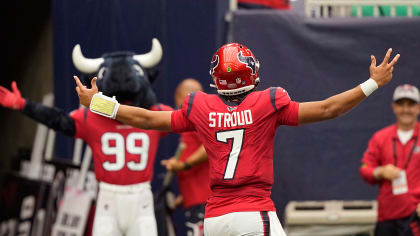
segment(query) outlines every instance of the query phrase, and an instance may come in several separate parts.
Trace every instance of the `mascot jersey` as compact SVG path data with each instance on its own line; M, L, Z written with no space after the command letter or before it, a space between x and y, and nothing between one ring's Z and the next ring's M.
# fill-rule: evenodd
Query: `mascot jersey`
M85 108L81 108L72 112L71 115L75 122L76 130L75 137L80 138L87 142L91 148L93 153L94 167L95 174L98 181L119 185L126 185L135 184L152 180L154 162L158 145L160 138L166 135L167 133L154 130L142 130L102 116L92 113ZM155 105L149 108L151 110L174 110L170 107L165 105Z

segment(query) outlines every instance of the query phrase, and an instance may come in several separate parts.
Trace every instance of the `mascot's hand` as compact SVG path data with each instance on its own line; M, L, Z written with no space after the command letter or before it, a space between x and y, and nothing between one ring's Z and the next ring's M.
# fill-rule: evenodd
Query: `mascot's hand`
M9 90L1 86L0 87L0 105L7 108L17 110L22 110L25 105L26 102L24 98L22 98L21 94L17 86L15 81L13 81L11 85L12 89L12 91Z

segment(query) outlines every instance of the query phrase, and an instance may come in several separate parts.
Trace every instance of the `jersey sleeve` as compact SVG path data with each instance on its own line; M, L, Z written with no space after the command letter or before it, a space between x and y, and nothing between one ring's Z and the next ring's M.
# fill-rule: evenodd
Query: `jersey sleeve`
M87 125L87 116L89 112L86 108L80 108L76 110L75 110L70 113L70 117L74 120L75 126L75 133L74 137L76 138L80 138L86 141L88 136L89 130L88 132Z
M185 100L183 105L182 105L181 109L172 112L171 117L171 127L172 131L177 133L191 131L195 131L194 124L190 121L189 116L193 107L193 105L195 93L191 93L193 94L188 95Z
M374 177L373 173L375 169L379 166L380 166L380 159L379 161L380 153L380 145L378 140L377 135L374 135L369 142L367 150L366 150L362 159L362 164L359 170L360 172L361 177L367 182L371 184L375 184L379 181Z
M296 126L298 125L298 117L299 103L291 100L286 90L277 86L276 88L270 88L270 98L273 106L276 112L277 121L277 125L281 125Z
M154 105L150 108L150 110L155 111L173 111L175 110L171 107L167 105L163 104L159 104L161 103Z

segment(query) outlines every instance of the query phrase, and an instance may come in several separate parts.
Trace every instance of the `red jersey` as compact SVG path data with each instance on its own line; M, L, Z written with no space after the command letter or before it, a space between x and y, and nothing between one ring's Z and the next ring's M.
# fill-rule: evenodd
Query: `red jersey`
M207 200L210 195L209 178L209 164L207 161L195 166L189 170L178 172L178 183L181 194L183 197L184 208L190 207L194 205L205 204ZM182 153L180 157L180 161L186 161L201 145L201 143L196 132L186 132L181 134L181 142L185 143L186 147Z
M166 134L155 130L142 130L122 123L118 121L95 114L84 108L81 108L72 112L71 117L75 120L76 132L75 137L83 139L91 148L94 162L94 169L96 177L99 181L119 185L130 185L152 180L155 156L160 138ZM172 110L172 108L162 105L150 107L151 110Z
M213 195L207 201L205 217L214 217L232 212L249 211L274 211L275 207L270 197L273 180L273 148L276 129L279 125L297 125L299 104L290 100L286 91L281 88L271 88L263 91L253 92L247 95L240 104L232 104L217 95L210 95L200 92L189 94L181 110L173 112L171 118L171 127L174 132L182 132L196 130L206 150L209 159L210 169L210 187Z
M418 122L410 140L404 146L400 141L397 134L397 125L395 124L384 128L375 133L369 142L367 149L362 160L363 164L360 170L361 175L366 182L373 184L379 183L378 206L378 221L392 220L406 217L412 214L416 209L417 205L420 201L420 172L418 171L420 167L420 142L418 139L420 129L420 125ZM408 187L408 192L404 194L394 195L392 191L392 182L388 180L376 180L373 173L377 166L384 166L391 163L401 169L406 171L406 175ZM395 144L395 152L396 158L394 158L394 142ZM408 158L412 152L410 160Z

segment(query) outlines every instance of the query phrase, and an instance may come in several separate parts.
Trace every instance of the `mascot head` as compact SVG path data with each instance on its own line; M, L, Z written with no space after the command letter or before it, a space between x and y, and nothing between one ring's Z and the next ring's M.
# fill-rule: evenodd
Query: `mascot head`
M116 52L104 54L101 58L88 58L84 57L79 44L74 47L72 55L73 63L79 71L88 74L96 74L98 79L97 83L99 90L108 96L115 96L120 102L140 107L147 108L156 103L156 97L151 87L151 79L147 71L159 63L162 57L162 47L157 39L152 39L152 50L145 54L137 55L131 52Z

